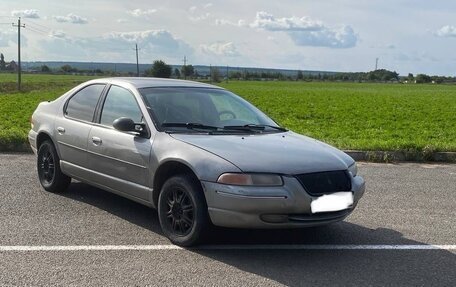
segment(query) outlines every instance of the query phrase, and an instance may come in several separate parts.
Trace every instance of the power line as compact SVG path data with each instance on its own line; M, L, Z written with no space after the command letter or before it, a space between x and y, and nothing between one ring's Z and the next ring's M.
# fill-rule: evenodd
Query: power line
M28 26L27 24L27 27L23 27L26 29L34 32L37 33L44 35L49 36L49 33L45 31L38 29L34 27Z
M48 36L50 35L46 32L39 30L36 29L29 26L26 26L28 27L24 28L28 30L42 35Z
M30 26L30 25L36 30L38 30L44 33L47 33L49 37L57 38L61 38L60 37L56 37L52 35L52 32L57 31L52 28L51 28L48 26L37 23L36 20L28 19L26 23L26 24ZM68 36L73 36L65 31L64 34ZM124 49L127 50L127 48ZM74 36L73 38L75 38Z
M35 23L30 21L30 19L26 21L28 22L23 23L27 25L27 29L29 29L34 32L43 34L47 36L50 36L50 34L52 31L52 29L46 26Z
M48 33L52 30L45 30L36 26L32 25L30 24L32 23L26 22L28 23L23 23L27 25L27 28L32 28L41 32L46 33Z
M28 24L30 24L46 29L52 31L53 29L47 26L40 24L35 21L31 19L26 20L31 22L28 22Z

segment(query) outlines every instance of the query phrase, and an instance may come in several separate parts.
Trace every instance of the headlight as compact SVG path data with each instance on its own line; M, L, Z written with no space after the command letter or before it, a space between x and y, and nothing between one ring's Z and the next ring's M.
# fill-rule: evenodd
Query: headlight
M357 176L357 174L358 170L357 165L355 161L348 169L348 170L352 175L353 177Z
M225 173L220 175L217 181L219 183L232 185L253 186L279 186L283 185L282 179L280 175L266 174L255 174L233 173Z

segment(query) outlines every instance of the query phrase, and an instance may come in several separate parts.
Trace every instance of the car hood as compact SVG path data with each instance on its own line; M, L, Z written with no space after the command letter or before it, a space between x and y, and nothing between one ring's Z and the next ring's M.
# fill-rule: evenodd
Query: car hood
M235 165L244 172L257 172L287 174L295 174L324 171L341 170L347 169L354 161L350 156L335 148L314 139L291 132L284 133L257 134L249 135L215 135L193 134L181 134L175 133L169 135L175 139L200 148L221 157Z

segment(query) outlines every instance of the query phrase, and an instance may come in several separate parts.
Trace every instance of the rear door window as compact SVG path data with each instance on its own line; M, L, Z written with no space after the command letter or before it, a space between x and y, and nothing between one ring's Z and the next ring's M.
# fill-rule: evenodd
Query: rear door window
M93 119L94 113L100 96L105 86L104 84L94 84L83 88L71 97L67 104L65 115L72 118L85 121L91 122Z

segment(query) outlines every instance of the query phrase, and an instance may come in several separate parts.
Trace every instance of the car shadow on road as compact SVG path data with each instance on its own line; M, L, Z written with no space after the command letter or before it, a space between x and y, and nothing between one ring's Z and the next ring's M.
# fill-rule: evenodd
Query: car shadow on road
M162 233L156 210L109 192L100 189L81 182L77 182L73 181L66 192L58 194L70 199L85 203L98 208L133 224L149 230L162 236Z
M456 254L446 250L288 250L218 249L190 248L189 251L235 268L266 280L264 285L278 283L290 286L317 285L346 286L424 286L453 286L456 281ZM218 228L214 227L206 243L212 245L257 245L265 244L272 245L305 244L328 245L427 245L425 243L405 238L400 232L387 228L369 228L346 221L325 226L302 229L263 230ZM131 223L147 229L157 234L162 235L156 212L152 209L119 196L79 182L73 182L68 191L61 195L99 208ZM210 274L201 274L201 276L213 276ZM145 244L154 244L153 241Z
M234 267L239 270L288 286L455 286L456 278L456 254L446 250L418 250L414 249L402 250L306 250L299 249L285 250L257 250L248 249L220 250L191 250L198 254ZM236 244L243 245L286 245L291 244L308 245L418 245L423 246L425 243L405 238L400 232L387 228L377 228L373 229L345 221L324 226L301 229L271 230L238 230L216 228L208 242L212 245Z

